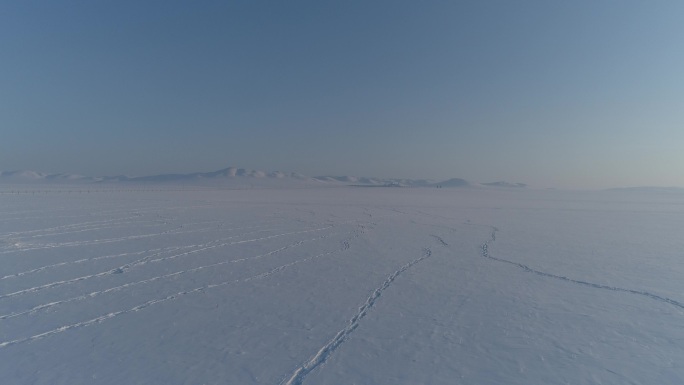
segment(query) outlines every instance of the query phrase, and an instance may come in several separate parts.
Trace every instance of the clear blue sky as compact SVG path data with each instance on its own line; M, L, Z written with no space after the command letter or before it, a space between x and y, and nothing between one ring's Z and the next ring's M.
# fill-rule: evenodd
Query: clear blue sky
M504 180L537 186L589 188L642 185L684 185L684 1L607 0L575 1L396 1L28 1L0 1L0 168L101 175L207 171L233 166L304 173L390 177L462 178L483 182Z

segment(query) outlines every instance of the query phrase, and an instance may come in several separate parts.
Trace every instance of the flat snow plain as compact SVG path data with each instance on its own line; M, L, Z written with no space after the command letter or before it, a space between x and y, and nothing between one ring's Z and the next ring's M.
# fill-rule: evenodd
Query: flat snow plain
M87 193L54 189L18 194L0 193L0 383L7 384L513 384L684 384L684 195L613 192L530 191L515 189L338 188L169 191L100 190Z

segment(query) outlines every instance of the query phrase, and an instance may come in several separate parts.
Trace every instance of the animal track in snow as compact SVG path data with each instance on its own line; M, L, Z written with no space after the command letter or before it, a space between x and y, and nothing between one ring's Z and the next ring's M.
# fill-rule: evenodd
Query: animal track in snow
M421 261L427 259L432 255L432 251L427 247L423 252L422 256L402 266L388 277L378 288L376 288L359 310L349 321L348 325L337 333L334 337L319 349L317 353L293 372L289 379L280 383L283 385L300 385L304 381L305 377L329 358L359 325L360 320L364 318L384 291L390 286L399 275Z
M429 235L434 238L443 246L449 246L449 244L442 238L436 235Z

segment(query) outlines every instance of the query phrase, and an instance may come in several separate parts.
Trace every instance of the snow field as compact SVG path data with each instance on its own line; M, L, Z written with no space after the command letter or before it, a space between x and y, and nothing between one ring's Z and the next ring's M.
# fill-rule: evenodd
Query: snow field
M627 196L618 194L515 191L488 189L308 189L236 190L1 196L0 210L0 374L8 383L61 384L343 384L620 384L684 384L684 285L680 281L684 201L678 196Z

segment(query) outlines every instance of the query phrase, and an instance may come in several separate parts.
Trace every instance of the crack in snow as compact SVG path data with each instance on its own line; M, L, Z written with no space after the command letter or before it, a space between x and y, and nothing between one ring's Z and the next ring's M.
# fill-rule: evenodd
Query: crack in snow
M672 305L681 309L684 309L684 304L678 301L645 291L624 288L606 285L585 281L573 279L565 276L556 275L531 268L524 264L517 262L491 256L488 250L488 245L496 240L496 232L499 230L493 226L490 239L483 244L481 248L482 250L481 255L485 258L496 261L509 264L517 267L527 272L538 275L594 288L627 293L642 296Z

